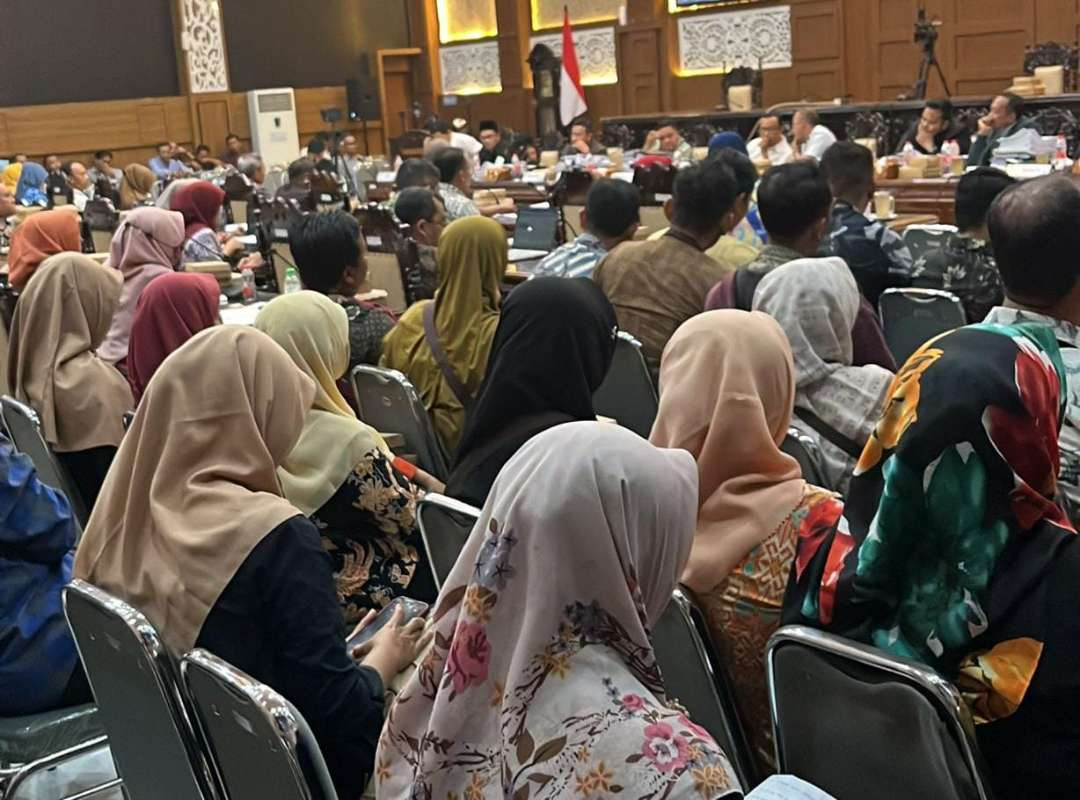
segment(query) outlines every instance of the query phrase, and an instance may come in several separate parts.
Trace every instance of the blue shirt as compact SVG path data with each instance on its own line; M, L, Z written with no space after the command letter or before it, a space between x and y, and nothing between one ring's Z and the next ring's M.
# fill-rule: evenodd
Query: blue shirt
M77 662L77 653L62 610L61 590L71 577L77 531L71 510L63 495L39 482L30 458L16 452L7 440L0 438L0 688L0 716L14 716L49 710L60 702Z
M160 156L154 156L148 163L149 167L159 179L165 179L174 173L186 172L187 168L179 160L173 159L167 162L163 160Z
M596 265L607 253L596 236L585 232L572 242L561 246L544 257L532 272L534 277L548 276L573 278L580 277L591 277Z
M857 282L861 292L876 309L881 294L886 288L909 285L913 266L912 254L900 236L880 221L871 221L847 202L840 200L835 203L831 216L830 229L820 248L823 256L838 256L846 262Z

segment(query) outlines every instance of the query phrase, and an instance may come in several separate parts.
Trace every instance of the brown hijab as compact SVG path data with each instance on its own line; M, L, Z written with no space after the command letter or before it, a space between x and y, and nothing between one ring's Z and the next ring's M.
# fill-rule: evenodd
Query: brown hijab
M82 249L78 215L73 205L65 208L39 212L31 215L16 228L11 237L9 257L9 277L11 285L19 291L23 290L31 277L45 259L62 252L78 252Z
M16 304L10 335L8 359L8 381L18 399L38 411L46 440L58 452L82 451L101 446L118 445L123 437L122 414L134 406L129 384L115 368L100 359L95 352L108 331L121 294L121 275L78 253L61 253L44 261Z
M138 163L133 163L126 166L123 170L123 176L120 188L120 209L129 211L139 205L145 204L150 197L156 177L150 169Z
M126 600L147 615L176 653L192 648L208 614L240 565L269 532L300 512L283 498L275 471L296 444L315 395L315 384L296 367L289 356L266 335L248 326L215 326L196 335L163 362L142 397L136 416L116 456L77 551L74 574Z

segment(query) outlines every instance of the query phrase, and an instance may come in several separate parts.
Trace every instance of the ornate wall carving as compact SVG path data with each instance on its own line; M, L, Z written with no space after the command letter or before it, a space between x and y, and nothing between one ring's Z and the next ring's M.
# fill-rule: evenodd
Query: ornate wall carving
M500 92L502 88L498 46L496 41L474 44L458 45L441 47L439 53L443 94L458 95L478 94L492 92Z
M186 54L185 58L191 93L200 93L229 91L229 81L226 63L222 22L218 0L181 0L182 25L181 42Z
M792 66L791 10L789 6L774 6L758 9L679 17L678 32L680 59L680 74L719 72L725 67L742 66L757 67L760 61L762 68L787 68Z
M615 28L592 28L575 30L573 36L583 84L588 85L612 84L618 82L615 33ZM530 37L530 50L538 44L544 44L551 48L555 54L561 57L562 51L562 37L561 33Z

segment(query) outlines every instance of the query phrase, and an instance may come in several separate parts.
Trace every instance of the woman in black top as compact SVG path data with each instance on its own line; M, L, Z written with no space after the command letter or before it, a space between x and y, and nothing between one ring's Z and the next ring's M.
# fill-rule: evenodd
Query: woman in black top
M75 574L135 605L151 620L176 655L201 645L283 694L297 706L314 731L342 800L354 799L362 793L364 776L372 770L375 745L382 724L383 686L417 654L422 623L402 627L395 621L377 635L361 666L349 657L329 559L312 524L281 495L275 468L294 447L315 393L314 385L270 338L251 328L223 325L198 334L164 361L141 399L138 412L118 452L76 556Z
M613 307L593 280L582 278L570 279L549 277L535 279L515 289L503 305L486 376L468 416L445 494L481 507L498 472L525 442L541 431L569 421L596 419L592 397L606 376L614 355L618 324Z

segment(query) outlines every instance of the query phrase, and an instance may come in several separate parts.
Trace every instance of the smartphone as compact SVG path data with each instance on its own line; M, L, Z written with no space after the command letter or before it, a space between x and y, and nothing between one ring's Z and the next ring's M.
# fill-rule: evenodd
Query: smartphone
M396 610L400 606L404 608L403 625L415 618L423 615L428 611L429 605L425 602L405 597L397 597L384 608L366 628L347 640L347 651L351 653L355 647L368 641L390 622Z

